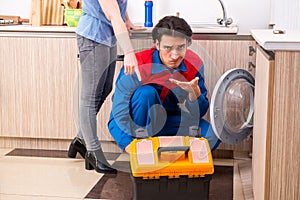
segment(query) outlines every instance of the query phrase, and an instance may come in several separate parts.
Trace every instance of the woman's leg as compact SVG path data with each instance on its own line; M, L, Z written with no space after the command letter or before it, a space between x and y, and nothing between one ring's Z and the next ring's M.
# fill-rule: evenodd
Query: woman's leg
M115 62L111 58L111 49L104 45L99 44L95 42L85 38L83 38L82 45L79 46L81 67L81 84L80 107L80 130L82 134L86 144L88 151L94 151L100 148L100 143L97 134L97 124L96 119L98 112L107 96L110 92L112 87L112 81L114 73L115 66Z
M96 119L98 112L107 96L110 92L112 87L111 86L114 73L115 65L115 60L110 57L116 57L116 51L114 46L113 51L110 47L100 44L83 37L78 37L78 43L80 55L81 71L81 89L79 111L80 111L79 118L79 131L78 138L82 134L85 142L88 153L86 157L86 164L87 162L87 157L96 157L96 162L97 163L97 160L104 164L109 165L108 164L103 154L97 133L97 123ZM102 167L105 173L106 168ZM111 55L112 51L115 55ZM107 170L111 170L108 167ZM97 165L96 163L93 168Z

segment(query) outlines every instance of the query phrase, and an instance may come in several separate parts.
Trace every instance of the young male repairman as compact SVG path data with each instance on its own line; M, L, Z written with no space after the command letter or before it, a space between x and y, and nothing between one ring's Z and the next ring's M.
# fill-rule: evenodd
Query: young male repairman
M167 16L160 20L151 33L155 46L151 49L136 53L141 79L139 82L136 74L129 75L125 75L122 68L116 82L116 88L113 97L113 102L111 114L108 124L109 131L121 149L130 152L129 148L131 141L135 138L141 138L153 136L161 136L190 135L191 129L200 127L201 135L207 139L212 150L214 150L220 144L220 140L215 136L209 123L202 118L208 110L209 104L207 97L207 90L204 83L204 66L202 60L193 52L187 49L191 42L192 31L190 27L184 19L174 16Z

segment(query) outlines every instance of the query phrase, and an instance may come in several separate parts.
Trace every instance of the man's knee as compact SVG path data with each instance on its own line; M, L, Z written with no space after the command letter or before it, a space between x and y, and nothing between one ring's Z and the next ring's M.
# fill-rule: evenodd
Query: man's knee
M159 99L158 93L155 88L150 85L146 85L139 87L134 93L132 99L132 101L134 101L138 100L144 102L144 103L150 101L155 101Z

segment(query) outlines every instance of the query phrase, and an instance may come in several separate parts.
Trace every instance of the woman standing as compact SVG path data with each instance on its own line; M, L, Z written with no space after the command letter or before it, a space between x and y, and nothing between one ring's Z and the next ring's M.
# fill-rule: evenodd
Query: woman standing
M96 116L109 93L111 93L115 68L117 52L117 40L124 53L124 65L126 74L133 74L137 65L137 61L130 41L127 29L139 28L132 25L126 12L127 0L82 0L83 4L82 8L83 12L78 26L76 30L80 58L82 82L80 98L79 119L79 128L77 136L73 140L69 148L68 156L74 158L78 152L81 156L85 158L85 167L89 170L95 169L98 173L115 173L118 171L113 169L107 161L103 153L97 134L97 127Z

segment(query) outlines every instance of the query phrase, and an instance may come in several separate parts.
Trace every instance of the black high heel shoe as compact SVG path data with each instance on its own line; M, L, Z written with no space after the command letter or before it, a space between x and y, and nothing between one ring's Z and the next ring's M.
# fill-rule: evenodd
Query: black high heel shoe
M109 166L103 163L99 160L97 158L95 154L96 153L90 152L88 151L85 156L85 167L87 170L91 170L96 169L94 170L98 172L99 173L112 174L116 174L117 172L117 170L112 168Z
M75 137L72 141L69 147L68 156L70 158L75 158L77 153L79 153L84 159L85 157L85 155L87 151L85 144L83 140L77 137Z

